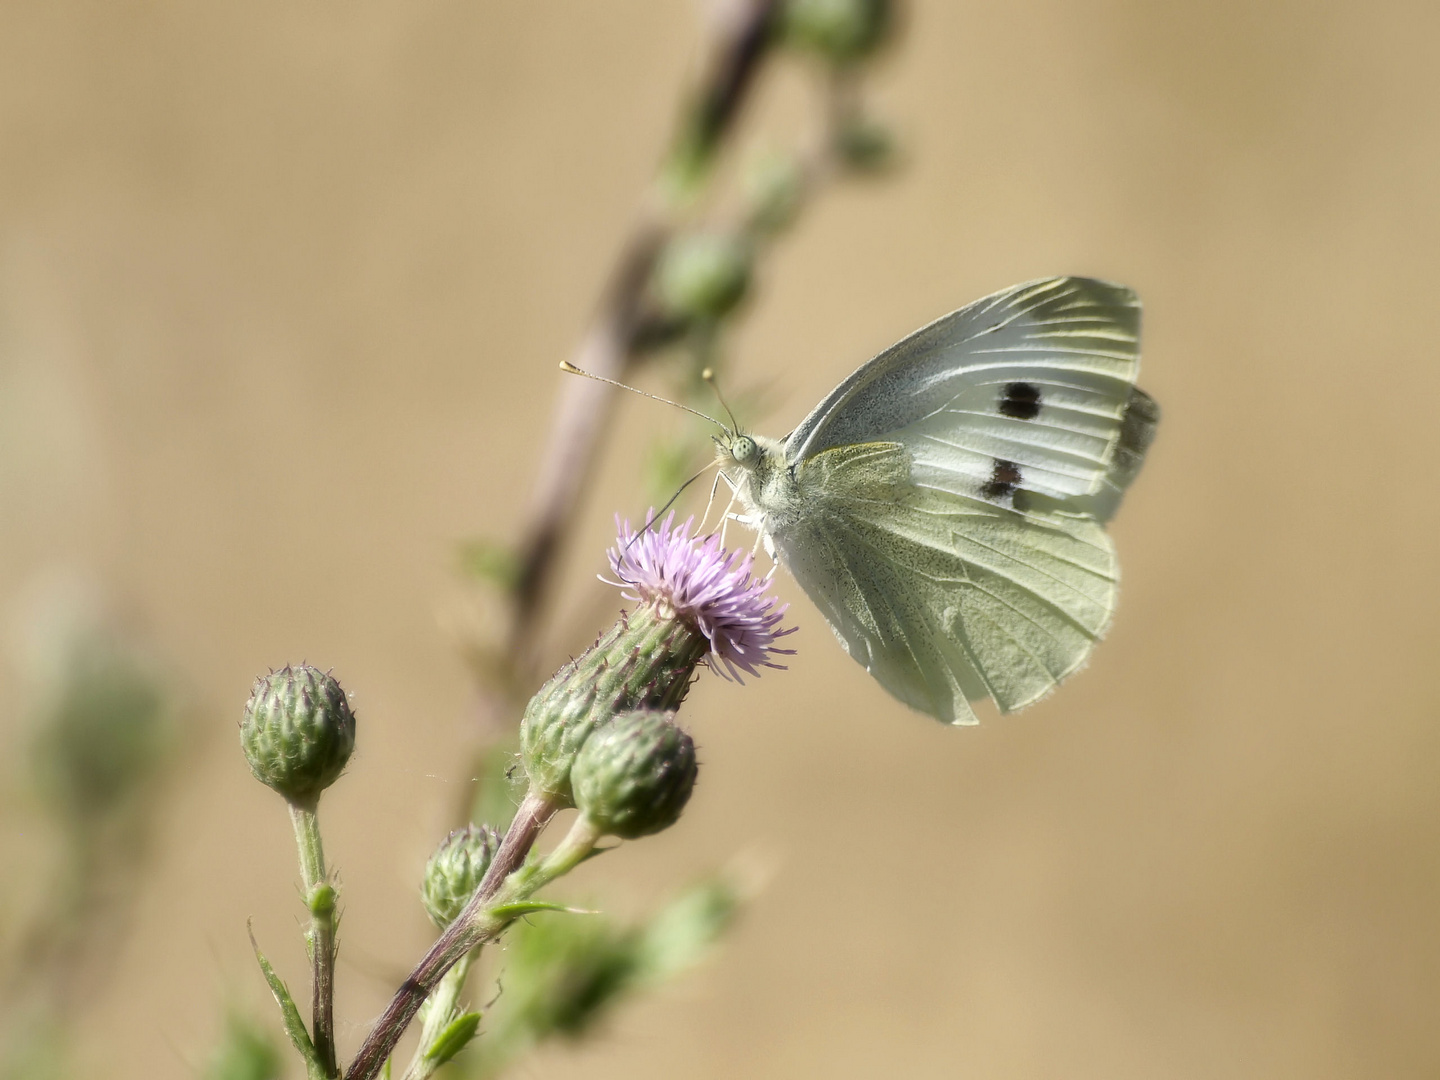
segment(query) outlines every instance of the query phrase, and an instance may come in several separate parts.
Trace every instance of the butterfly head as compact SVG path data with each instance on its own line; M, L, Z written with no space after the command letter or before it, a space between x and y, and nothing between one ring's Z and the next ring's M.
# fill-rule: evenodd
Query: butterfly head
M715 437L723 464L733 463L748 468L754 468L761 456L761 448L753 437L738 432L729 431Z

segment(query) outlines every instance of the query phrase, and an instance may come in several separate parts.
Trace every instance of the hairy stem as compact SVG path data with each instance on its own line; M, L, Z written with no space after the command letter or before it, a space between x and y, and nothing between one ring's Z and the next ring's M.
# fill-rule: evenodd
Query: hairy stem
M432 1045L454 1018L459 997L462 992L471 967L481 952L478 946L460 959L442 978L439 986L429 1000L428 1011L424 1018L421 1035L412 1061L404 1076L404 1080L427 1080L439 1066L432 1060L427 1060L427 1055Z
M305 935L312 963L312 1038L319 1061L327 1077L337 1077L333 1014L335 947L335 893L327 878L317 814L317 803L289 805L298 848L306 901L311 913L311 923Z

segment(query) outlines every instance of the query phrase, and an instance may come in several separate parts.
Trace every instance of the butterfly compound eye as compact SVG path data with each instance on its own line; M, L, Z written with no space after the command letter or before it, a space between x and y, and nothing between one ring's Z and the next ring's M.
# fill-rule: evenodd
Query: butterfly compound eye
M736 461L743 464L754 460L758 453L758 447L754 440L748 436L740 436L733 441L731 448L731 454Z

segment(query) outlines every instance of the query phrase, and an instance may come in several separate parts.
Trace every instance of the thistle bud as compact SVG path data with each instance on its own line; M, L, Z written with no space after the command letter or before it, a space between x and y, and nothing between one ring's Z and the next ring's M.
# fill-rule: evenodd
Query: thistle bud
M698 771L693 740L673 722L673 714L658 711L642 710L619 715L592 734L578 753L571 776L576 807L605 833L625 839L634 839L662 831L677 821L691 794Z
M428 861L422 887L422 900L431 919L439 929L445 929L459 914L480 884L499 845L499 837L491 827L471 825L448 835Z
M709 650L709 643L700 631L683 620L645 606L623 618L578 660L566 665L532 698L523 716L520 729L521 755L532 787L562 807L574 806L569 775L577 753L595 730L618 713L637 708L677 708L686 696L695 668Z
M752 258L748 245L740 238L724 233L696 232L675 237L662 253L656 271L656 288L662 305L671 313L688 319L705 320L718 319L732 310L743 298L749 286Z
M885 41L893 24L893 0L787 0L782 6L781 26L785 41L793 46L813 52L838 65L848 65L868 57Z
M333 677L309 665L289 666L258 679L248 701L241 727L241 742L254 776L293 803L311 803L342 774L354 747L356 721L344 692Z
M612 572L627 598L638 604L578 659L564 666L531 700L520 723L521 755L532 789L560 808L575 806L570 774L578 753L592 735L615 716L638 709L673 710L684 700L698 665L703 662L722 675L738 680L741 674L758 675L761 669L779 667L772 656L791 652L776 643L794 628L780 628L784 610L767 591L768 579L753 578L749 558L723 549L715 536L700 540L690 536L690 521L675 526L673 513L638 533L626 522L620 529L617 545L609 554Z

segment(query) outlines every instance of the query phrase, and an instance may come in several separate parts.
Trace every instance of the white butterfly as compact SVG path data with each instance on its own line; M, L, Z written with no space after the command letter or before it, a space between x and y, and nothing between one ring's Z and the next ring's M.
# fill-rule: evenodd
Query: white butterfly
M1004 713L1035 703L1081 666L1108 625L1116 603L1117 562L1104 528L1141 465L1160 415L1155 401L1137 387L1139 303L1124 286L1065 276L1027 283L994 294L931 323L867 362L831 392L790 434L780 441L733 431L717 437L721 470L771 552L794 574L851 655L898 699L947 723L976 723L970 703L990 696Z

